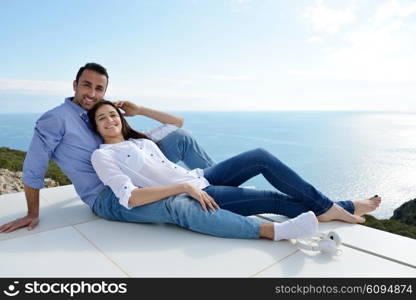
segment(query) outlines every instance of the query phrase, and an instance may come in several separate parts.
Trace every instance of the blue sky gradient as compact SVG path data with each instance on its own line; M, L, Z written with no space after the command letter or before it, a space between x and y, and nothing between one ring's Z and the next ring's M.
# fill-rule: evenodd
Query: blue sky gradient
M101 63L108 69L111 81L106 95L110 100L127 99L143 105L166 110L389 110L416 111L416 59L414 54L416 47L416 2L404 0L299 0L295 1L271 0L233 0L111 1L107 0L37 1L22 0L18 1L2 1L0 5L0 39L1 43L0 92L1 113L42 112L63 102L63 98L73 94L71 84L79 67L90 61Z

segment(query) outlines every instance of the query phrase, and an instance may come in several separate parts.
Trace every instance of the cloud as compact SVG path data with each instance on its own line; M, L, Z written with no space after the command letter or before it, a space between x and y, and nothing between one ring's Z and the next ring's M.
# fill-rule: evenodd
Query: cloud
M114 82L107 90L106 97L117 98L123 97L127 98L142 97L149 98L172 99L184 99L182 100L201 99L206 100L211 98L226 98L231 96L225 93L205 92L198 91L198 85L195 81L161 78L160 81L170 81L176 84L181 82L185 87L170 88L163 86L155 86L148 88L140 88L129 86L121 85ZM3 92L18 94L51 95L63 95L67 96L73 94L72 86L72 82L44 81L36 80L10 79L0 78L0 93ZM249 77L241 76L211 75L200 77L205 80L207 79L218 80L247 80ZM196 87L193 91L187 87L192 85Z
M249 76L241 75L231 75L217 74L214 74L210 75L204 77L207 79L212 80L231 81L241 81L252 80L253 78Z
M388 1L380 6L373 17L373 22L377 25L384 24L387 22L396 21L399 19L407 17L415 13L416 11L416 3L412 2L403 4L399 4L399 2L395 0L390 0L392 1Z
M14 79L0 78L0 91L7 91L19 93L50 94L60 94L67 93L72 91L72 82L45 81L33 80Z
M312 36L306 39L307 44L308 43L311 44L322 44L324 41L322 37L318 36Z
M234 4L243 5L248 3L252 1L250 0L229 0L230 2Z
M318 31L323 31L327 33L333 34L338 32L343 25L350 23L356 20L353 7L349 7L345 9L334 9L327 6L325 1L321 0L317 0L314 5L307 8L304 13L304 16L307 21L312 24L313 28Z
M416 2L380 1L378 6L366 11L361 5L360 19L356 19L356 26L342 30L335 36L329 36L325 38L325 48L322 48L322 62L318 68L292 70L292 74L299 74L303 77L307 76L313 79L319 78L324 79L357 80L387 82L414 81L416 77L416 58L413 53L416 46L415 34L416 28L410 17L416 15ZM310 12L312 8L326 11L323 1L319 1L312 7L305 10ZM313 27L315 31L320 33L326 28ZM305 41L311 44L315 39L309 38Z

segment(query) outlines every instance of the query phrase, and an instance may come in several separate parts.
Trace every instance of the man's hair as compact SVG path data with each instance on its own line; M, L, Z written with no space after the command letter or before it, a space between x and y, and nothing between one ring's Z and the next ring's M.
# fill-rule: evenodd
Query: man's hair
M78 83L79 79L84 71L85 70L91 70L103 75L105 75L107 79L107 87L109 78L107 71L104 67L99 64L95 63L88 63L79 69L79 70L76 76L76 77L75 81Z

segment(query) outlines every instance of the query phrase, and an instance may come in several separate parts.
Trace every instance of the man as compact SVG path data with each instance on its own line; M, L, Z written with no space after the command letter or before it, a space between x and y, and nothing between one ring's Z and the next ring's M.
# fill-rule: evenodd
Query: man
M108 83L108 73L104 67L95 63L88 63L80 68L73 83L74 97L66 98L64 103L42 115L36 123L32 140L24 162L23 171L23 180L28 212L26 216L0 226L0 233L6 233L27 226L30 231L39 223L39 191L43 186L44 176L48 167L49 158L53 159L72 182L80 198L93 209L97 197L104 194L108 197L115 197L111 190L102 183L97 176L91 164L90 159L92 153L102 142L101 138L93 132L86 112L104 98ZM185 131L179 128L158 142L159 147L168 159L174 162L183 161L189 169L198 168L203 168L213 165L213 161L191 136ZM156 115L161 116L166 123L172 123L178 127L182 127L182 122L178 123L177 119L168 114L138 105L128 101L119 101L115 104L125 111L125 116L143 115L151 118Z

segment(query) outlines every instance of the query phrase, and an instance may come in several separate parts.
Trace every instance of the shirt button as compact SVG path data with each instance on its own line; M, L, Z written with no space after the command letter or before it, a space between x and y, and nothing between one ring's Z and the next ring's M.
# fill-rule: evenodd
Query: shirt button
M127 157L130 157L130 155L127 155Z
M124 188L127 189L126 185Z
M162 160L162 163L164 163L164 160Z
M177 169L176 165L174 168Z
M141 150L144 148L140 147L140 151Z
M153 154L149 154L152 156L153 156Z

